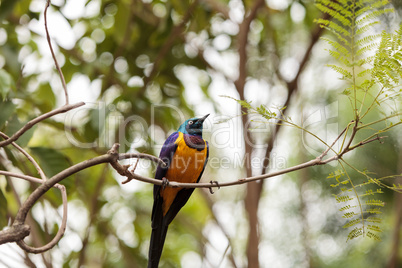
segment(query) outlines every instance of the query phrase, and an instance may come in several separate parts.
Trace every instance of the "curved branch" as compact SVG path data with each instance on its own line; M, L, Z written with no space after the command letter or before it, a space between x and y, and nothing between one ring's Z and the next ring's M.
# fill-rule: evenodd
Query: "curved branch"
M44 12L44 22L47 40L55 65L61 79L62 84L65 96L67 106L69 104L69 100L68 95L67 88L64 76L59 65L54 52L53 48L51 44L50 36L47 25L47 10L50 5L50 0L47 0L46 6Z
M27 153L24 149L14 142L10 143L17 149L33 164L43 181L46 181L46 176L43 171L39 165L32 156ZM0 132L0 136L4 138L5 139L9 139L9 137L5 134L2 132Z
M67 221L67 211L68 203L66 189L64 185L58 185L57 188L59 188L61 192L62 196L63 206L63 211L62 222L56 235L49 243L44 246L38 248L32 247L28 245L21 239L17 242L18 246L24 250L30 253L42 253L52 248L58 243L65 233Z
M145 154L128 153L122 154L118 154L117 151L119 144L114 144L110 151L106 154L84 161L62 171L44 182L37 178L31 177L29 176L16 174L9 172L0 171L0 174L8 175L42 183L27 199L20 208L16 216L13 226L23 226L28 213L38 199L52 187L57 187L62 191L63 199L63 222L55 238L48 244L40 248L33 248L22 242L18 242L18 245L25 250L32 253L40 253L49 249L55 245L61 238L64 232L67 213L67 197L65 194L65 189L63 185L57 184L64 179L84 169L104 163L111 163L116 162L120 159L135 158L149 159L157 163L163 163L163 161L153 156ZM19 241L23 239L13 240L15 241Z
M93 158L72 166L61 172L57 174L45 182L31 193L31 194L24 203L18 212L13 225L20 225L24 223L26 217L28 212L32 207L37 200L52 187L64 179L84 169L97 165L110 162L113 157L114 156L110 154L106 154L98 157Z
M8 145L15 141L27 131L35 125L40 122L57 114L64 113L71 110L79 107L85 105L85 103L84 102L80 102L75 104L69 105L65 105L59 108L49 112L41 115L35 118L27 123L20 129L9 138L1 142L0 143L0 147L3 147Z

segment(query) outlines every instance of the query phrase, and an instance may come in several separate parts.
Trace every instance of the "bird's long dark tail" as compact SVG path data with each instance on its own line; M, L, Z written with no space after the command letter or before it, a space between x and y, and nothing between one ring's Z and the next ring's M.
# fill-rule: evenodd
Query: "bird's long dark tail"
M158 265L161 257L162 251L164 244L168 228L168 225L161 224L161 225L157 227L152 229L152 232L150 242L149 253L148 264L148 268L158 268Z

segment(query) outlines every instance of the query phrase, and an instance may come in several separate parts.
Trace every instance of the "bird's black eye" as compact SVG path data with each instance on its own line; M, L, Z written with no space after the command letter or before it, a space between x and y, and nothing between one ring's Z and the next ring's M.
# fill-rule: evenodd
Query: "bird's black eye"
M189 121L188 124L188 125L192 125L194 122L193 121Z

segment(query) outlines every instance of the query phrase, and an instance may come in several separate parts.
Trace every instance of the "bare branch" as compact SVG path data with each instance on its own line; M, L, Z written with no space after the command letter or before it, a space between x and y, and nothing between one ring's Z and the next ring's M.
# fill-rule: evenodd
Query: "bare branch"
M28 181L41 184L44 181L38 178L22 174L15 173L7 171L0 170L0 175L2 175L12 177L23 179L27 181Z
M74 165L60 172L49 179L36 189L27 199L18 212L14 224L16 225L23 224L25 220L27 214L37 200L52 187L64 179L80 171L99 164L117 162L118 159L126 159L131 157L136 158L148 159L154 161L158 163L164 162L158 158L151 156L147 154L118 154L117 151L119 144L115 144L110 151L106 154L87 160ZM161 184L162 182L158 180L150 179L157 184Z
M67 219L67 211L68 203L66 189L64 185L59 185L59 183L57 188L61 189L60 190L62 195L63 207L63 211L62 222L60 227L56 235L49 243L44 246L38 248L32 247L26 244L22 239L18 241L17 242L18 246L22 248L24 250L30 253L42 253L54 247L60 240L64 234L66 229Z
M387 138L387 136L378 136L377 134L377 137L373 138L363 141L362 141L357 144L350 147L349 147L347 151L350 151L357 148L358 147L359 147L377 140L381 142L382 139Z
M65 105L57 109L51 111L47 113L41 115L32 120L27 123L20 129L9 138L1 142L0 143L0 147L3 147L8 145L15 141L27 131L35 125L40 122L53 116L57 114L64 113L71 110L79 107L85 105L85 103L84 102L80 102L75 104L69 105Z
M6 243L18 241L29 235L30 231L30 227L27 225L19 225L17 226L11 226L10 228L0 231L0 245Z
M335 144L342 136L346 131L348 129L347 127L343 129L343 130L333 142L320 156L320 160L321 160L327 155L330 150L334 150L332 149Z
M239 26L239 32L237 38L237 52L239 60L238 67L238 76L234 83L241 100L245 100L245 87L247 75L247 67L248 55L247 51L248 45L248 38L252 21L256 18L259 9L266 5L264 0L258 0L253 2L252 7L246 11L242 22ZM262 183L252 183L247 185L247 191L244 203L248 218L249 235L248 236L247 255L248 265L251 267L259 267L258 246L259 242L258 219L257 215L258 211L258 205L262 190ZM244 139L247 139L247 137L250 133L246 126L247 122L247 115L242 120L242 126ZM245 155L251 155L252 151L252 148L248 142L245 142ZM251 168L247 168L246 171L247 176L251 176L252 172ZM240 112L241 114L245 114L246 110L242 105Z
M59 65L53 50L53 47L52 47L49 33L47 25L47 10L50 5L50 0L47 0L47 3L44 12L44 18L45 24L44 22L47 40L53 59L57 70L61 79L62 84L65 95L66 103L67 106L69 104L69 100L68 95L67 88L64 76Z
M41 168L32 156L27 153L24 149L14 142L10 143L21 152L34 166L38 172L38 173L44 182L47 179L46 176ZM2 132L0 132L0 136L4 138L5 139L9 139L9 137L5 134Z

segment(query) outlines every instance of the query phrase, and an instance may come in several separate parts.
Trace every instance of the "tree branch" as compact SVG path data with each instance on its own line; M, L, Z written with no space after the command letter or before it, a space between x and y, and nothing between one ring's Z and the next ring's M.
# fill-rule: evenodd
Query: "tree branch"
M20 241L30 233L30 227L27 225L20 225L16 226L11 226L10 228L0 231L0 245L6 243Z
M57 184L62 180L84 169L103 163L114 163L119 160L131 158L137 158L148 159L160 164L164 164L164 162L158 158L150 155L131 153L118 154L117 151L119 144L115 144L107 154L84 161L60 172L48 180L44 182L38 178L25 175L16 174L11 172L0 171L0 174L25 179L30 181L42 183L27 199L22 205L19 210L12 226L23 226L28 212L32 207L36 201L52 187L56 187L61 190L63 199L63 220L58 233L53 240L43 247L35 248L29 246L22 242L21 236L18 236L19 239L9 241L9 239L5 240L7 242L17 242L20 247L25 250L32 253L40 253L48 250L54 246L61 238L64 232L66 224L67 208L67 197L64 186ZM12 228L6 230L7 237L18 237L16 236L12 236L8 233L18 229L10 229ZM29 232L24 232L25 236L29 234ZM155 180L160 183L162 181Z
M47 10L50 5L51 0L47 0L46 6L44 12L44 18L45 24L44 22L47 40L53 59L57 70L61 79L62 84L65 96L67 106L69 104L69 100L68 95L67 88L64 76L59 65L52 47L49 33L47 25Z
M258 244L259 244L258 215L258 205L262 189L262 184L251 183L247 185L247 191L244 204L246 212L248 216L249 235L248 236L247 254L248 264L249 267L259 267ZM234 84L241 100L245 100L245 87L247 76L247 66L248 56L247 52L248 44L248 38L251 23L256 17L259 9L265 5L265 0L259 0L254 2L250 10L246 11L242 22L239 26L239 30L237 42L239 62L238 69L239 74ZM247 127L248 115L242 117L242 126L245 143L245 155L251 156L252 152L252 148L250 144L247 140L250 133ZM252 176L252 168L246 168L246 172L247 176ZM241 107L240 114L245 114L246 110L244 107ZM250 156L247 161L250 161Z
M32 253L40 253L48 250L58 243L65 231L67 216L67 197L64 185L57 184L62 180L80 171L93 166L105 163L110 163L115 170L121 175L130 179L134 179L158 185L162 185L164 182L156 179L144 177L128 170L128 166L123 166L117 161L132 158L138 158L150 160L160 165L166 165L161 159L151 155L140 153L125 153L119 154L118 149L120 145L116 143L112 147L106 154L81 162L62 171L45 181L38 178L0 170L0 175L10 176L20 178L37 183L42 183L27 199L21 206L11 227L0 232L0 244L11 242L17 242L20 247L25 250ZM51 242L44 246L39 248L34 248L25 244L22 240L25 236L29 235L29 226L24 224L26 218L29 211L33 206L36 201L52 187L56 187L61 190L63 201L63 218L62 223L58 232ZM322 154L314 159L301 164L278 171L266 174L244 178L229 182L219 183L215 181L208 183L181 183L173 181L169 181L165 186L175 188L217 188L243 184L255 181L271 178L298 170L317 165L323 165L341 158L338 154L325 160L322 158L328 153L328 148ZM367 141L361 142L355 146L351 147L345 147L342 155L352 150L376 140L379 140L384 137L377 137ZM344 133L343 131L336 140Z
M65 232L67 221L67 209L68 205L67 194L66 189L64 185L58 185L57 188L59 188L61 192L63 205L63 211L62 222L56 235L49 243L44 246L38 248L32 247L28 245L21 239L17 242L18 246L24 250L30 253L41 253L49 250L55 246L60 240L64 234Z
M36 169L38 173L44 182L47 179L46 176L43 171L39 165L32 156L27 153L24 149L14 142L10 143L17 149L33 164ZM9 137L7 135L0 131L0 136L4 138L5 139L9 139Z

